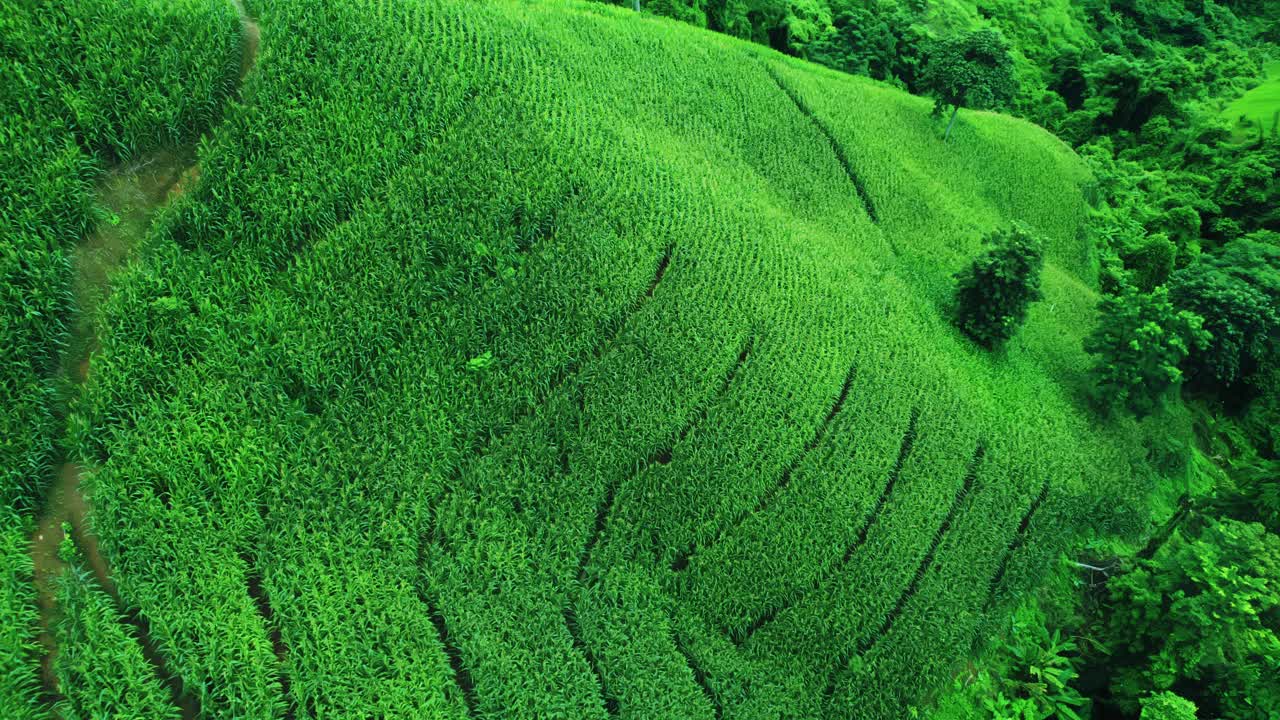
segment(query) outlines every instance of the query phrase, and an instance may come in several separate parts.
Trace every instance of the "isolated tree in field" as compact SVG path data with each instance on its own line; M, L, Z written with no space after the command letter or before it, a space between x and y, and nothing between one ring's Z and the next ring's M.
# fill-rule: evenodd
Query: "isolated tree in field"
M1013 74L1013 63L1003 37L993 29L982 29L957 38L940 41L931 51L922 79L923 85L935 100L934 113L939 116L949 105L953 110L943 139L948 139L961 106L977 109L991 109L1007 103L1017 91L1017 84Z
M1177 311L1170 302L1166 288L1161 286L1148 295L1127 287L1120 295L1104 297L1099 306L1100 316L1098 327L1084 342L1085 351L1097 356L1093 373L1099 397L1109 406L1122 405L1139 417L1144 417L1160 407L1170 392L1182 379L1181 365L1190 353L1205 346L1212 336L1202 328L1203 319L1189 311Z
M961 330L979 344L990 349L997 347L1009 339L1025 320L1030 303L1041 299L1040 278L1043 262L1042 242L1019 224L1010 228L994 231L983 240L991 248L956 275L957 289L955 322Z

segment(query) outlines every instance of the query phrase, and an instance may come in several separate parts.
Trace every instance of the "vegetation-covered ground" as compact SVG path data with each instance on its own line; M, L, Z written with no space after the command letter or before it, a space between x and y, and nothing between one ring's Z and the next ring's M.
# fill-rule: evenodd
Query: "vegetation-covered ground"
M46 165L4 155L6 376L5 475L0 713L6 717L411 718L896 718L931 699L1081 537L1140 537L1150 520L1145 501L1188 428L1178 409L1144 422L1095 410L1084 348L1107 269L1088 225L1089 199L1110 191L1066 143L1024 120L966 111L945 143L926 99L666 19L587 3L255 0L242 9L261 32L261 51L238 87L247 29L230 4L4 2L5 74L30 86L3 105L6 133L54 158ZM1000 351L981 350L951 325L953 275L982 250L981 238L1016 221L1044 242L1043 297ZM91 515L63 546L57 578L35 583L28 541L62 443L83 468ZM105 173L188 147L203 131L194 167L137 213L116 214ZM68 261L106 227L122 227L136 244L105 292L74 293L96 266ZM58 649L41 681L39 631ZM92 534L110 571L89 572ZM83 384L70 370L93 348Z
M1245 137L1269 134L1280 136L1280 60L1267 63L1264 69L1265 78L1261 83L1227 105L1222 113L1225 118L1236 123L1238 134Z

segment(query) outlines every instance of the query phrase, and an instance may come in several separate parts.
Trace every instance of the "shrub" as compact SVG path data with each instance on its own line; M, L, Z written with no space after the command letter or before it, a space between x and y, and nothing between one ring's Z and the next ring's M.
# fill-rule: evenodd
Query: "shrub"
M1137 712L1142 697L1176 687L1182 692L1196 691L1191 697L1206 717L1223 717L1238 720L1272 720L1274 708L1280 707L1280 687L1274 683L1275 668L1280 666L1280 536L1268 533L1260 524L1211 519L1187 537L1177 532L1150 559L1140 560L1135 568L1112 579L1108 585L1111 613L1108 620L1113 672L1110 690L1125 711ZM1153 714L1178 705L1167 697L1160 700L1148 699L1142 717L1181 718L1185 714Z
M1196 720L1196 707L1194 703L1171 692L1162 692L1141 700L1142 708L1140 720Z
M1043 262L1043 244L1023 227L1016 225L1011 228L992 232L983 241L992 248L955 276L957 281L957 326L977 343L988 348L995 348L1008 340L1025 320L1030 303L1041 298L1040 279Z
M1189 375L1221 390L1239 380L1250 378L1275 350L1280 332L1280 248L1248 239L1231 241L1218 255L1201 255L1195 263L1175 273L1170 282L1170 297L1178 307L1194 312L1205 319L1205 327L1212 335L1211 342L1190 357Z
M1202 329L1203 319L1187 311L1176 311L1169 300L1167 290L1161 287L1147 295L1127 287L1120 295L1104 297L1099 306L1100 317L1098 326L1085 341L1084 350L1099 357L1092 371L1099 396L1108 407L1122 406L1139 417L1144 417L1160 407L1172 389L1180 383L1183 375L1179 367L1193 349L1201 347L1210 340L1210 334Z
M1176 247L1165 233L1156 233L1145 237L1140 242L1122 250L1124 265L1129 271L1129 276L1139 289L1148 293L1158 286L1164 284L1173 270L1177 253Z
M994 644L954 679L951 690L940 699L937 711L931 716L933 720L1038 720L1045 718L1079 720L1083 708L1087 709L1089 702L1076 688L1080 652L1074 640L1063 637L1059 629L1050 629L1050 621L1035 599L1025 601L1015 610L1005 638Z

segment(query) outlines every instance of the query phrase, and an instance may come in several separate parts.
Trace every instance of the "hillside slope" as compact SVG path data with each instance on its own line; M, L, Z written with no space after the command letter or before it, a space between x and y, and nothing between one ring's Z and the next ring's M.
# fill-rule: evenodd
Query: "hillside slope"
M226 95L235 88L241 47L238 20L232 6L198 0L0 0L0 545L0 717L17 720L49 718L49 700L58 698L60 718L84 717L79 698L120 698L89 683L56 696L52 679L83 652L65 652L57 662L50 659L53 579L61 566L56 557L62 517L47 500L63 459L67 398L75 393L76 371L92 349L82 333L103 282L76 282L102 273L117 246L92 231L114 220L113 236L133 226L133 219L105 211L94 190L112 179L112 168L155 161L145 153L192 142L213 123ZM131 718L127 700L112 708L111 717ZM125 687L121 677L108 676L107 687Z
M1142 455L1133 426L1102 426L1079 404L1085 363L1079 339L1091 323L1093 266L1079 238L1086 174L1066 146L1031 125L995 115L964 113L951 142L938 140L923 99L819 69L722 36L605 7L555 3L263 0L246 4L263 29L260 59L200 157L200 182L165 211L98 318L102 345L73 425L87 466L96 529L124 601L137 608L169 668L206 717L327 717L654 718L895 717L937 682L1086 521L1124 529ZM952 330L945 315L953 273L978 251L982 233L1017 219L1049 238L1044 300L1003 355L980 353Z

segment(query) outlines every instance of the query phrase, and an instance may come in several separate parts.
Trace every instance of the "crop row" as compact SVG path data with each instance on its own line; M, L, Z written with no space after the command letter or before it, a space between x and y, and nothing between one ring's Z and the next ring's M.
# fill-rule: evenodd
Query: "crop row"
M42 648L35 640L39 620L37 611L34 572L27 533L29 524L11 507L0 504L0 715L17 720L35 720L47 718L48 714L40 699L40 677L37 661Z
M811 693L822 692L827 676L857 645L871 635L888 614L929 551L933 531L942 524L964 480L965 466L956 459L971 455L975 441L972 429L950 425L944 418L923 411L916 438L891 495L872 524L865 539L831 577L822 580L811 589L800 588L794 601L748 638L743 649L756 657L804 657L811 677L805 688Z
M979 625L992 610L986 603L990 583L997 576L1002 555L1017 538L1018 524L1036 498L1034 485L1016 476L1025 470L1007 465L983 479L989 483L973 500L971 509L962 516L937 549L937 557L900 613L900 620L889 627L849 665L849 671L832 680L833 695L829 700L829 714L833 717L895 717L905 703L911 703L911 693L889 679L908 673L924 686L938 686L954 668L953 660L947 657L946 648L970 644ZM1039 543L1058 550L1064 547L1049 535Z
M113 600L77 561L70 564L59 578L57 595L59 618L53 631L58 649L53 658L53 669L62 698L55 707L58 716L67 720L109 717L125 720L176 720L181 716L173 695L157 675L157 668L149 662L139 641L120 614Z

